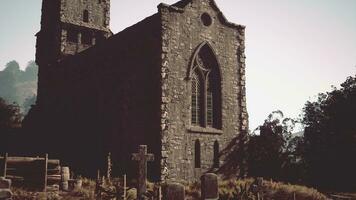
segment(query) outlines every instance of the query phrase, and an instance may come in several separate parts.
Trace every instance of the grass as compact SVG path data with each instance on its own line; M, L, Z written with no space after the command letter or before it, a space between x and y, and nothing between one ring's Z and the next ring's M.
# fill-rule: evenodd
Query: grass
M267 181L263 181L263 185L259 191L259 196L266 200L290 200L324 200L328 199L325 195L312 188L309 188L304 186L287 184L279 182ZM240 179L238 180L231 180L221 181L219 185L219 194L220 200L231 200L236 199L253 200L257 199L257 190L253 185L255 179ZM186 187L186 194L188 195L188 199L191 200L200 199L200 185L197 183L190 185Z
M273 200L271 199L280 200L326 200L327 198L325 195L312 188L309 188L304 186L287 184L279 182L268 181L264 181L258 194L265 200ZM14 195L13 200L95 200L95 181L84 178L83 181L83 186L81 190L68 192L49 192L45 193L28 191L20 188L12 188ZM257 193L254 184L254 179L249 179L227 180L219 182L219 200L234 200L238 199L249 200L257 200ZM196 200L200 199L200 183L193 183L195 184L185 185L187 200ZM127 192L128 200L136 199L136 189L132 189ZM148 191L153 191L157 188L155 184L149 182L148 187ZM104 195L102 199L105 199Z

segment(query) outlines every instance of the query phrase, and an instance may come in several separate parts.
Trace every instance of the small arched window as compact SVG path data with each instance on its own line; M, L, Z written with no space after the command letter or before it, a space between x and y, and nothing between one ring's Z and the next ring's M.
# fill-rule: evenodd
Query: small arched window
M215 141L214 144L214 152L213 163L213 167L215 168L219 168L219 145L218 141Z
M83 13L83 22L89 22L89 11L88 10L84 10Z
M197 140L195 142L195 149L194 153L195 151L194 157L195 155L195 168L201 168L201 149L200 142L201 141Z
M204 44L204 45L198 48L197 53L196 52L193 60L190 74L191 82L191 121L192 125L197 125L203 127L211 127L221 129L221 78L220 74L219 65L216 58L214 53L211 48L208 44Z

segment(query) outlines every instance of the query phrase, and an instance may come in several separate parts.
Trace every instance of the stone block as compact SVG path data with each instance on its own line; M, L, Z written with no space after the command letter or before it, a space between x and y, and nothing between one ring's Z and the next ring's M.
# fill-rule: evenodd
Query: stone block
M11 185L11 180L9 179L5 179L4 177L0 177L0 189L10 189Z
M208 174L204 174L201 178L201 192L202 200L217 200L219 199L218 184L218 177L216 174L210 173L206 173Z
M167 183L163 185L163 191L162 189L163 194L162 195L164 200L185 200L185 189L183 185L178 183Z
M6 200L11 199L13 195L10 189L0 189L0 200Z

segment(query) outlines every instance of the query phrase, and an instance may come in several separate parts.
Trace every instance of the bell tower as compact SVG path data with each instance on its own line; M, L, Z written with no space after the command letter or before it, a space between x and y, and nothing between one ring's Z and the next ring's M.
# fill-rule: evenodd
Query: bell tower
M110 0L42 0L42 6L41 29L37 34L36 57L36 61L40 66L44 64L49 64L57 61L68 55L74 55L111 36L111 32L109 28L110 16Z
M55 68L57 62L68 56L77 54L98 43L106 39L112 35L109 27L110 19L110 0L42 0L41 30L36 34L37 38L36 49L36 62L39 66L38 101L42 99L41 97L46 95L47 84L50 84L51 68Z

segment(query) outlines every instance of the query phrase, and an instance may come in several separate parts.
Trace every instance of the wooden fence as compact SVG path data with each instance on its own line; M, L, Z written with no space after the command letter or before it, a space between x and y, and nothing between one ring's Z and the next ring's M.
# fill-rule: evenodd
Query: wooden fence
M0 157L0 176L2 176L12 180L15 183L21 183L21 186L27 187L33 189L38 189L46 191L47 185L57 184L59 185L61 181L61 173L60 160L48 159L48 153L43 157L14 157L10 156L6 153L4 157Z

